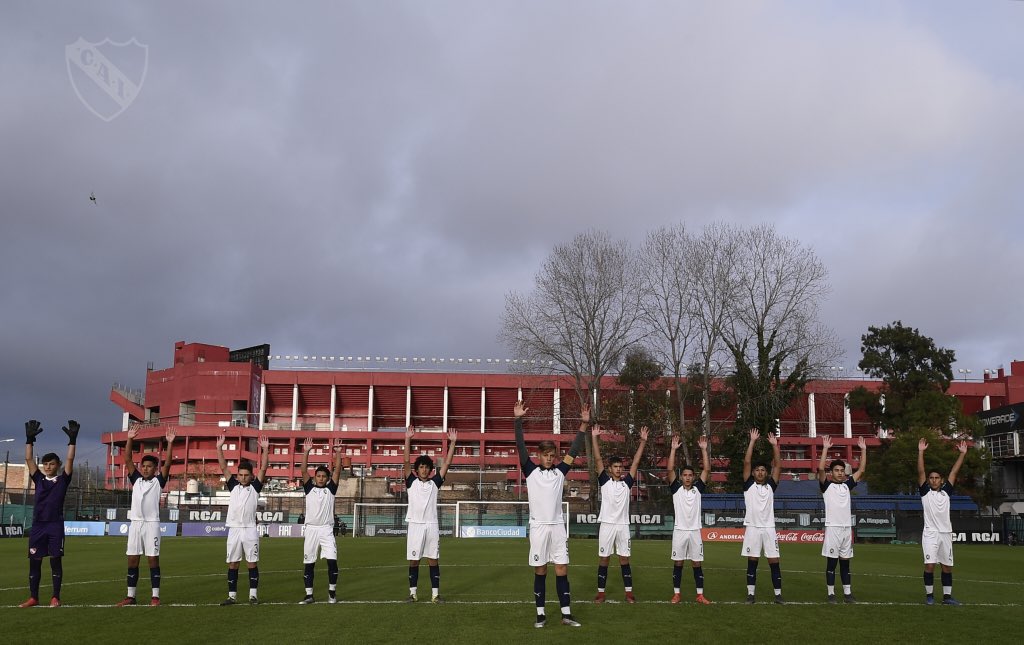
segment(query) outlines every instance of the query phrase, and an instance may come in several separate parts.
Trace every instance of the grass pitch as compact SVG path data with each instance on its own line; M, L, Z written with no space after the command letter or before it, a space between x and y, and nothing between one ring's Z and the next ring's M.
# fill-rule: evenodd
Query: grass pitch
M161 555L163 607L150 608L148 571L144 557L140 572L138 607L112 608L124 595L126 565L122 538L67 538L62 608L17 609L27 593L26 540L0 539L0 622L6 643L38 642L42 635L64 635L79 643L163 641L177 643L245 641L311 643L334 638L363 643L394 643L415 640L443 643L525 642L583 642L601 639L652 641L683 639L700 643L784 643L841 639L923 642L965 638L977 642L1019 642L1024 593L1024 548L957 545L954 593L964 607L924 606L920 546L858 544L852 566L853 590L860 604L831 606L825 603L824 564L819 545L782 545L785 606L773 605L769 569L763 560L758 572L758 605L745 605L745 563L736 544L705 543L705 594L716 604L701 607L693 603L693 581L689 565L683 570L683 604L672 606L670 542L658 540L633 541L632 565L637 605L622 603L622 581L615 558L609 568L607 604L594 606L597 558L595 540L571 540L573 613L584 627L575 629L558 625L553 566L548 572L548 627L533 629L532 568L526 565L528 543L521 539L442 540L442 605L431 605L426 561L421 567L419 603L408 605L404 538L340 538L339 604L326 604L326 564L317 564L314 606L297 605L303 594L300 539L262 539L260 606L248 607L244 564L239 581L240 606L219 607L226 594L223 538L166 538ZM46 605L50 594L49 566L44 562L40 599Z

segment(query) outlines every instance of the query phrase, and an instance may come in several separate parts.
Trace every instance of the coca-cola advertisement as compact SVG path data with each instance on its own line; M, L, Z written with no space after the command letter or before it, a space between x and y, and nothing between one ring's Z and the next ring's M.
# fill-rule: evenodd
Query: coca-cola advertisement
M777 538L780 543L822 543L824 539L824 531L808 530L777 530ZM721 529L705 528L701 530L703 540L711 542L742 542L744 537L744 529L735 529L725 528Z

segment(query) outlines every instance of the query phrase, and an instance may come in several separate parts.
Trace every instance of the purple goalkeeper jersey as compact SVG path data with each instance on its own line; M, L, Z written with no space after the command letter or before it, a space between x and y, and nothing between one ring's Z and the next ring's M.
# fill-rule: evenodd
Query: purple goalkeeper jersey
M71 479L62 468L53 480L46 478L41 470L38 470L31 476L36 488L33 518L34 522L52 522L63 521L65 497L70 484Z

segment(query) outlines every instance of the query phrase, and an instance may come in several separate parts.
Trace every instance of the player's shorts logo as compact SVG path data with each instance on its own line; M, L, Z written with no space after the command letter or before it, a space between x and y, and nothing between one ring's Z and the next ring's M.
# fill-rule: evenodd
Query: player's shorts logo
M534 558L533 558L535 562L539 560L539 555L534 555Z
M412 553L413 556L416 556L417 554L416 550L413 550Z
M603 547L601 547L600 552L601 553L603 554L605 552L605 548Z
M674 557L676 557L676 553L674 550L672 553L673 558Z
M122 43L115 43L108 38L96 43L91 43L80 37L76 41L65 46L66 63L70 81L76 94L84 106L101 119L108 122L120 115L137 97L145 80L148 64L148 46L141 44L134 38Z

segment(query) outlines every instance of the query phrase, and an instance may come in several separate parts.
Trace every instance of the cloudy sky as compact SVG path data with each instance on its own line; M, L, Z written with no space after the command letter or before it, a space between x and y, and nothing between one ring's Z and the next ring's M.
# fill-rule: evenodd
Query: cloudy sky
M1020 298L1024 144L1024 3L1009 0L825 1L497 1L66 3L12 0L0 6L0 211L0 433L20 455L24 419L40 418L54 446L65 418L79 418L89 437L80 452L98 462L104 454L93 438L119 426L120 414L107 399L112 381L142 387L148 360L167 368L177 339L240 347L268 342L275 354L505 357L496 337L506 292L527 289L550 248L593 226L636 243L652 228L682 220L694 230L714 220L746 225L767 222L810 245L828 266L833 290L820 315L842 337L851 371L866 327L901 319L951 348L974 374L1024 356Z

